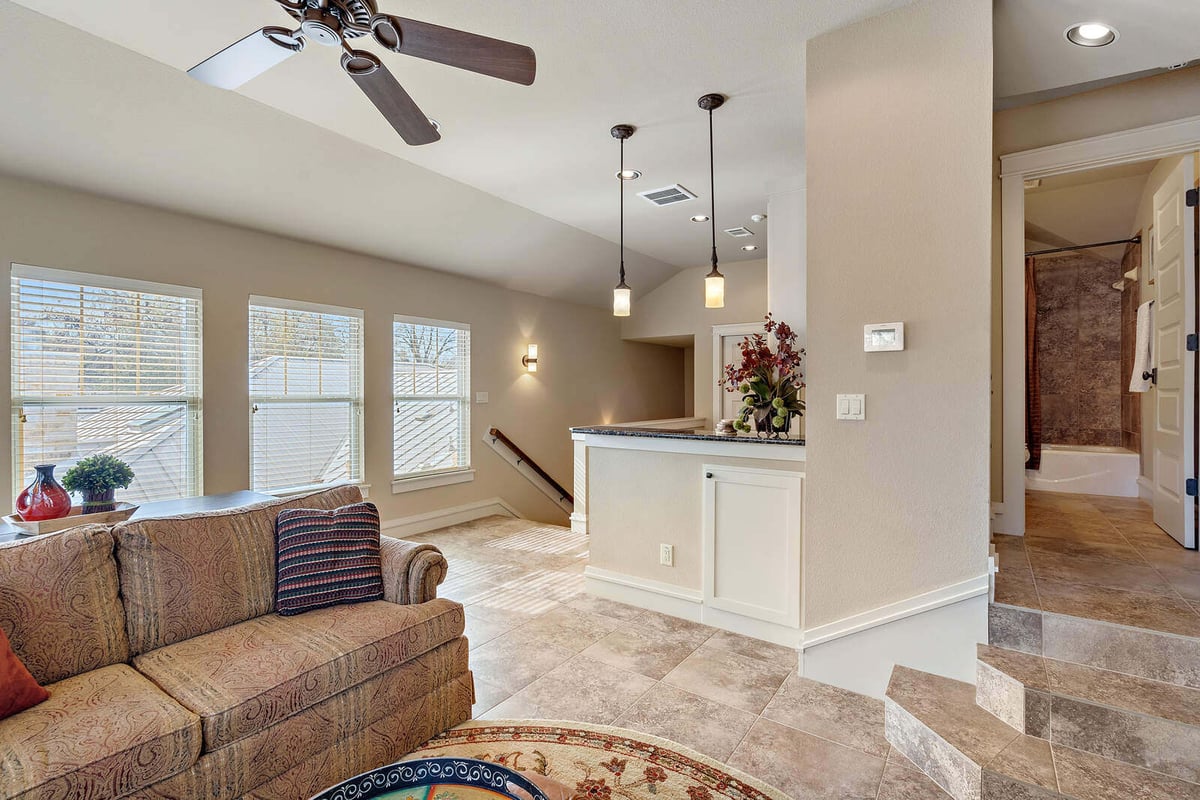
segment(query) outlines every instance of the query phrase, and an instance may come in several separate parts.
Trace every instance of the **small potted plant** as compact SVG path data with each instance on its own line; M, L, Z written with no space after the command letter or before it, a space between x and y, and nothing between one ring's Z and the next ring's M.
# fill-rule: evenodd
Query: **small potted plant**
M127 463L113 456L105 454L96 454L83 459L67 471L63 478L62 483L67 490L82 495L82 514L109 512L115 510L114 494L117 488L128 488L134 477L133 471Z

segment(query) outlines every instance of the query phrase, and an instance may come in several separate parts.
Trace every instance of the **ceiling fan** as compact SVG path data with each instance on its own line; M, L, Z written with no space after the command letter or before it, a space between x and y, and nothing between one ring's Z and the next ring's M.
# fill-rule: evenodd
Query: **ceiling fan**
M236 88L304 49L306 41L342 48L341 66L409 145L427 144L440 140L439 131L374 53L350 47L350 40L369 35L387 50L526 85L533 84L536 71L535 51L528 47L467 32L377 12L376 0L273 0L300 24L297 29L269 26L250 34L189 70L188 74L203 82L224 89Z

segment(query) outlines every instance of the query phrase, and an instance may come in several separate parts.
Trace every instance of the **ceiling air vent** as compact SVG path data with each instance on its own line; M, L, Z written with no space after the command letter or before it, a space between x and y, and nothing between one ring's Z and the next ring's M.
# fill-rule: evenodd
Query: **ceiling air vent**
M695 199L696 195L676 183L670 186L638 193L640 197L657 206L666 206Z
M725 229L724 232L735 238L740 238L751 237L755 235L754 232L745 227L734 227L736 228Z

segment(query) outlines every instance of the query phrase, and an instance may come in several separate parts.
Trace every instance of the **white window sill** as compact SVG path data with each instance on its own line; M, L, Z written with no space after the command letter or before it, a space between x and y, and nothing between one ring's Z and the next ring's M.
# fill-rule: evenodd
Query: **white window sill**
M436 474L394 479L392 483L392 494L398 494L456 484L474 481L475 470L471 468L454 471Z

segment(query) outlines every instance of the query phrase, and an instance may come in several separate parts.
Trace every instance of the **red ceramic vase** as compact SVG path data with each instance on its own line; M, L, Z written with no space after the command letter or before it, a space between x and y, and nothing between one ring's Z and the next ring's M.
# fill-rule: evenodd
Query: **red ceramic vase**
M55 464L35 465L36 476L33 482L20 493L16 500L15 510L23 521L40 521L60 518L68 515L71 510L71 499L69 494L56 480L53 473Z

